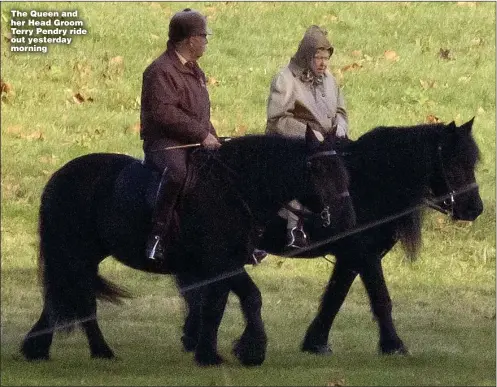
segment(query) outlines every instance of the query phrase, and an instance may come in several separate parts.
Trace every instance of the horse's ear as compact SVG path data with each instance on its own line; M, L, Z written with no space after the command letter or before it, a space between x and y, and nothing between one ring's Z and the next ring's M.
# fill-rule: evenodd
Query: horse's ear
M321 143L314 132L308 124L307 124L305 137L308 149L312 150L317 149L320 145Z
M448 129L452 129L452 130L456 128L456 126L455 121L451 121L447 126Z
M472 118L472 119L462 125L461 126L460 128L468 133L470 133L471 132L475 117Z

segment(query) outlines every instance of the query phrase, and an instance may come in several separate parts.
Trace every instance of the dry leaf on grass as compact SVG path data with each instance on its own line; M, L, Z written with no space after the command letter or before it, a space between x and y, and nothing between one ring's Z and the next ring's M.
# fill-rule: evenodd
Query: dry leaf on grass
M93 98L89 96L88 97L81 93L82 92L78 92L72 95L72 101L77 104L80 104L86 102L93 102Z
M0 79L0 84L1 92L3 93L7 93L7 94L12 92L13 88L12 88L11 84L8 83L3 81L3 79Z
M429 123L439 123L442 121L439 118L434 115L431 114L426 117L426 122Z
M356 70L362 68L362 65L358 63L354 62L354 63L345 66L341 68L342 73L343 72L347 71Z
M44 136L42 132L38 130L39 131L36 131L26 135L27 134L20 134L20 137L26 140L30 141L34 140L38 140L42 141L44 140Z
M208 84L213 86L217 86L219 85L219 81L213 77L208 77Z
M385 59L389 60L390 61L398 61L400 58L396 52L392 50L386 50L385 52L384 50L384 55Z
M452 58L450 51L450 49L446 49L440 48L439 53L440 54L438 54L441 59L447 60L451 60Z
M14 126L9 126L5 129L5 133L9 134L16 135L20 134L22 132L22 128L21 125L12 125Z
M140 132L140 128L141 126L140 122L136 122L136 123L132 125L127 128L126 128L125 132L129 132L137 134Z
M244 136L247 131L249 126L242 124L235 126L235 134L237 135Z

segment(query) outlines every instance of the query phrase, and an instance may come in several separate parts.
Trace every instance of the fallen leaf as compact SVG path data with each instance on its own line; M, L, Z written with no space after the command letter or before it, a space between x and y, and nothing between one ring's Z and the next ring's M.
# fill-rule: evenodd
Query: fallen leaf
M10 93L13 89L11 85L9 83L5 82L1 79L0 80L0 88L2 93Z
M241 124L242 125L237 125L235 128L235 133L236 135L240 135L244 136L248 129L248 126Z
M355 57L362 57L362 50L353 50L351 53L352 56Z
M93 102L93 98L91 97L86 97L81 93L79 92L72 95L72 97L73 103L80 104L84 102Z
M15 126L10 126L5 129L5 132L9 134L17 135L21 133L22 129L21 125L13 125Z
M439 123L442 121L439 118L434 115L431 114L426 117L426 122L429 123Z
M29 141L34 140L44 140L44 136L42 132L40 131L36 131L26 135L21 134L20 137Z
M122 65L124 61L124 58L121 56L117 56L110 59L109 62L112 65Z
M451 54L450 56L450 51L451 50L447 49L440 48L439 53L439 57L442 59L448 60L452 59Z
M208 77L208 84L214 86L218 86L219 84L218 80L213 77Z
M137 133L141 132L140 131L141 124L139 123L141 122L136 122L136 123L132 125L127 128L126 127L126 132Z
M398 61L399 59L399 57L395 51L391 50L386 50L384 53L385 60L386 59L392 61Z
M351 64L343 67L341 69L342 72L353 70L357 70L356 69L362 68L362 65L355 62Z

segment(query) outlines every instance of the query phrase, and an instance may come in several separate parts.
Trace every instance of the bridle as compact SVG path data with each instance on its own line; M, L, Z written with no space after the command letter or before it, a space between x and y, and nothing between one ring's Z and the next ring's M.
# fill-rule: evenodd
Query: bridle
M307 209L303 211L299 210L293 208L287 204L282 204L286 209L299 217L306 219L318 217L322 222L322 226L325 228L331 226L331 218L330 207L326 203L322 203L323 209L318 213L313 212ZM306 157L306 165L309 166L311 165L311 160L314 159L323 157L332 156L338 157L338 153L334 150L328 150L326 151L320 151ZM347 190L337 195L337 199L342 198L349 197L350 195L349 191Z
M461 189L457 191L453 189L448 178L443 160L442 153L442 146L439 144L437 148L437 154L440 165L441 173L447 189L447 194L440 197L434 197L427 199L424 201L427 206L449 216L454 217L455 195L462 193L469 191L478 187L477 183L474 182ZM438 204L441 200L443 206Z

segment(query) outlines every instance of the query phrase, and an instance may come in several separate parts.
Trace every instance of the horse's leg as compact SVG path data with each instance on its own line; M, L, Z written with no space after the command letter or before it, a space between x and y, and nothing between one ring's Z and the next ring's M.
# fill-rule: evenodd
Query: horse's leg
M52 342L54 331L54 327L51 323L47 311L45 306L39 319L24 338L20 351L27 360L49 360L49 350Z
M188 352L194 351L197 345L200 326L201 305L202 299L202 293L201 288L196 287L196 284L199 283L198 279L187 274L177 274L175 277L178 288L186 303L187 312L183 329L183 335L181 339L184 350Z
M351 267L348 261L348 256L341 259L337 259L334 269L320 303L318 313L308 328L303 342L301 348L302 351L318 354L327 354L331 353L331 349L328 343L329 334L334 320L347 295L350 288L357 274Z
M365 260L360 275L362 280L366 288L370 301L373 313L378 323L380 337L379 344L379 350L384 354L408 354L408 350L399 337L394 326L392 316L392 304L384 277L380 258Z
M105 340L98 324L96 316L96 307L94 317L95 318L89 318L82 322L81 324L85 333L87 337L90 348L91 356L93 358L113 359L115 357L113 352L108 345Z
M267 336L265 332L261 314L262 302L261 292L245 270L241 274L237 275L231 279L231 289L240 298L241 307L246 323L246 327L240 339L235 342L233 352L242 364L249 366L262 364L265 358L267 343Z
M203 293L201 309L201 321L198 339L198 343L195 349L195 359L198 364L206 366L219 364L224 361L217 352L217 337L219 326L221 322L228 297L230 289L228 280L224 279L205 286L202 291Z

